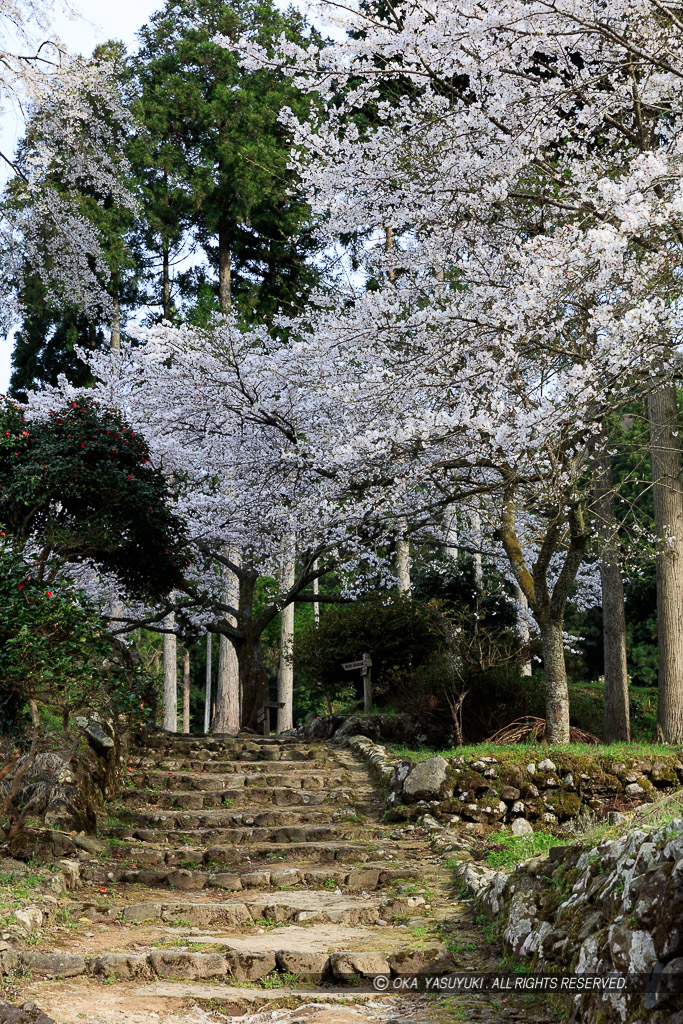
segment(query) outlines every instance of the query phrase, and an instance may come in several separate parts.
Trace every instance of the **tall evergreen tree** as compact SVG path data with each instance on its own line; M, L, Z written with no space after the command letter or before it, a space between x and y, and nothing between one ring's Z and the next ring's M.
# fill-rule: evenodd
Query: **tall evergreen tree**
M155 220L152 232L161 244L162 266L166 269L169 250L180 241L182 220L187 214L195 239L202 245L217 276L217 302L224 311L233 305L244 316L268 321L279 308L289 312L318 277L310 259L317 246L310 211L302 198L292 194L293 175L288 167L291 137L279 118L285 106L302 114L309 102L286 77L274 71L244 71L236 55L213 41L218 34L234 40L247 33L268 47L283 33L290 39L302 41L308 32L305 20L297 11L280 12L270 0L240 0L228 6L220 0L169 0L140 32L140 50L132 62L138 89L137 111L145 126L144 144L148 161L147 181ZM167 311L168 284L164 275L162 307ZM194 292L197 274L188 276Z

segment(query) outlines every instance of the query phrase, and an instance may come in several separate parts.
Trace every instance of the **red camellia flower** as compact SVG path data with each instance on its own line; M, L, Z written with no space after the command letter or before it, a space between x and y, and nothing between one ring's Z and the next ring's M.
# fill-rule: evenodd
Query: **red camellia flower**
M25 585L24 583L20 583L18 586L19 591L20 590L24 589Z

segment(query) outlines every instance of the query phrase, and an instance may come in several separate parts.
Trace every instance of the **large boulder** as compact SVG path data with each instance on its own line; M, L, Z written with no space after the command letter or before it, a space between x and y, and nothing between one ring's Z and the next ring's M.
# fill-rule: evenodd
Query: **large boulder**
M403 795L406 802L411 803L421 801L437 800L447 796L447 776L448 762L439 754L415 765L408 775L403 785Z

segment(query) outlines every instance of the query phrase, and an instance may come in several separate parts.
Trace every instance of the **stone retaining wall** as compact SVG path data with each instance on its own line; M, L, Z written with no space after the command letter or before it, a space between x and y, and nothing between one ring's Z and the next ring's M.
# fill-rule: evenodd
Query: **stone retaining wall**
M664 753L652 757L581 755L552 752L552 757L546 756L522 763L501 756L455 757L448 761L439 755L416 764L385 760L382 771L388 788L387 804L396 818L411 820L428 812L438 820L510 824L520 818L541 826L551 826L599 809L616 810L629 809L672 792L683 784L683 762L677 754Z
M633 992L591 992L566 997L571 1020L589 1024L683 1024L683 818L656 829L634 829L589 849L580 844L550 849L549 856L527 860L509 874L464 861L456 873L478 899L488 916L499 922L506 951L517 958L529 958L532 972L606 976L613 975L649 977L646 991Z

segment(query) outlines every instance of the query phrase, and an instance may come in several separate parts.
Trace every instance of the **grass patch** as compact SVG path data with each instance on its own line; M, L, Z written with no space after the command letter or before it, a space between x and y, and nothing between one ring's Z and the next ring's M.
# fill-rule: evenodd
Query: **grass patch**
M532 834L517 836L510 833L499 833L491 837L492 848L486 858L486 863L493 868L501 868L512 869L519 863L532 857L545 855L551 847L559 845L557 837L548 833L537 831Z
M508 762L523 765L550 757L562 755L585 759L615 758L664 757L668 755L680 755L680 747L666 744L646 743L619 743L594 745L584 744L574 744L554 745L539 743L496 744L484 742L479 744L465 745L458 747L439 748L423 747L414 748L403 744L385 744L387 751L396 757L417 763L439 754L447 759L458 757L469 759L476 759L483 756L492 756Z

